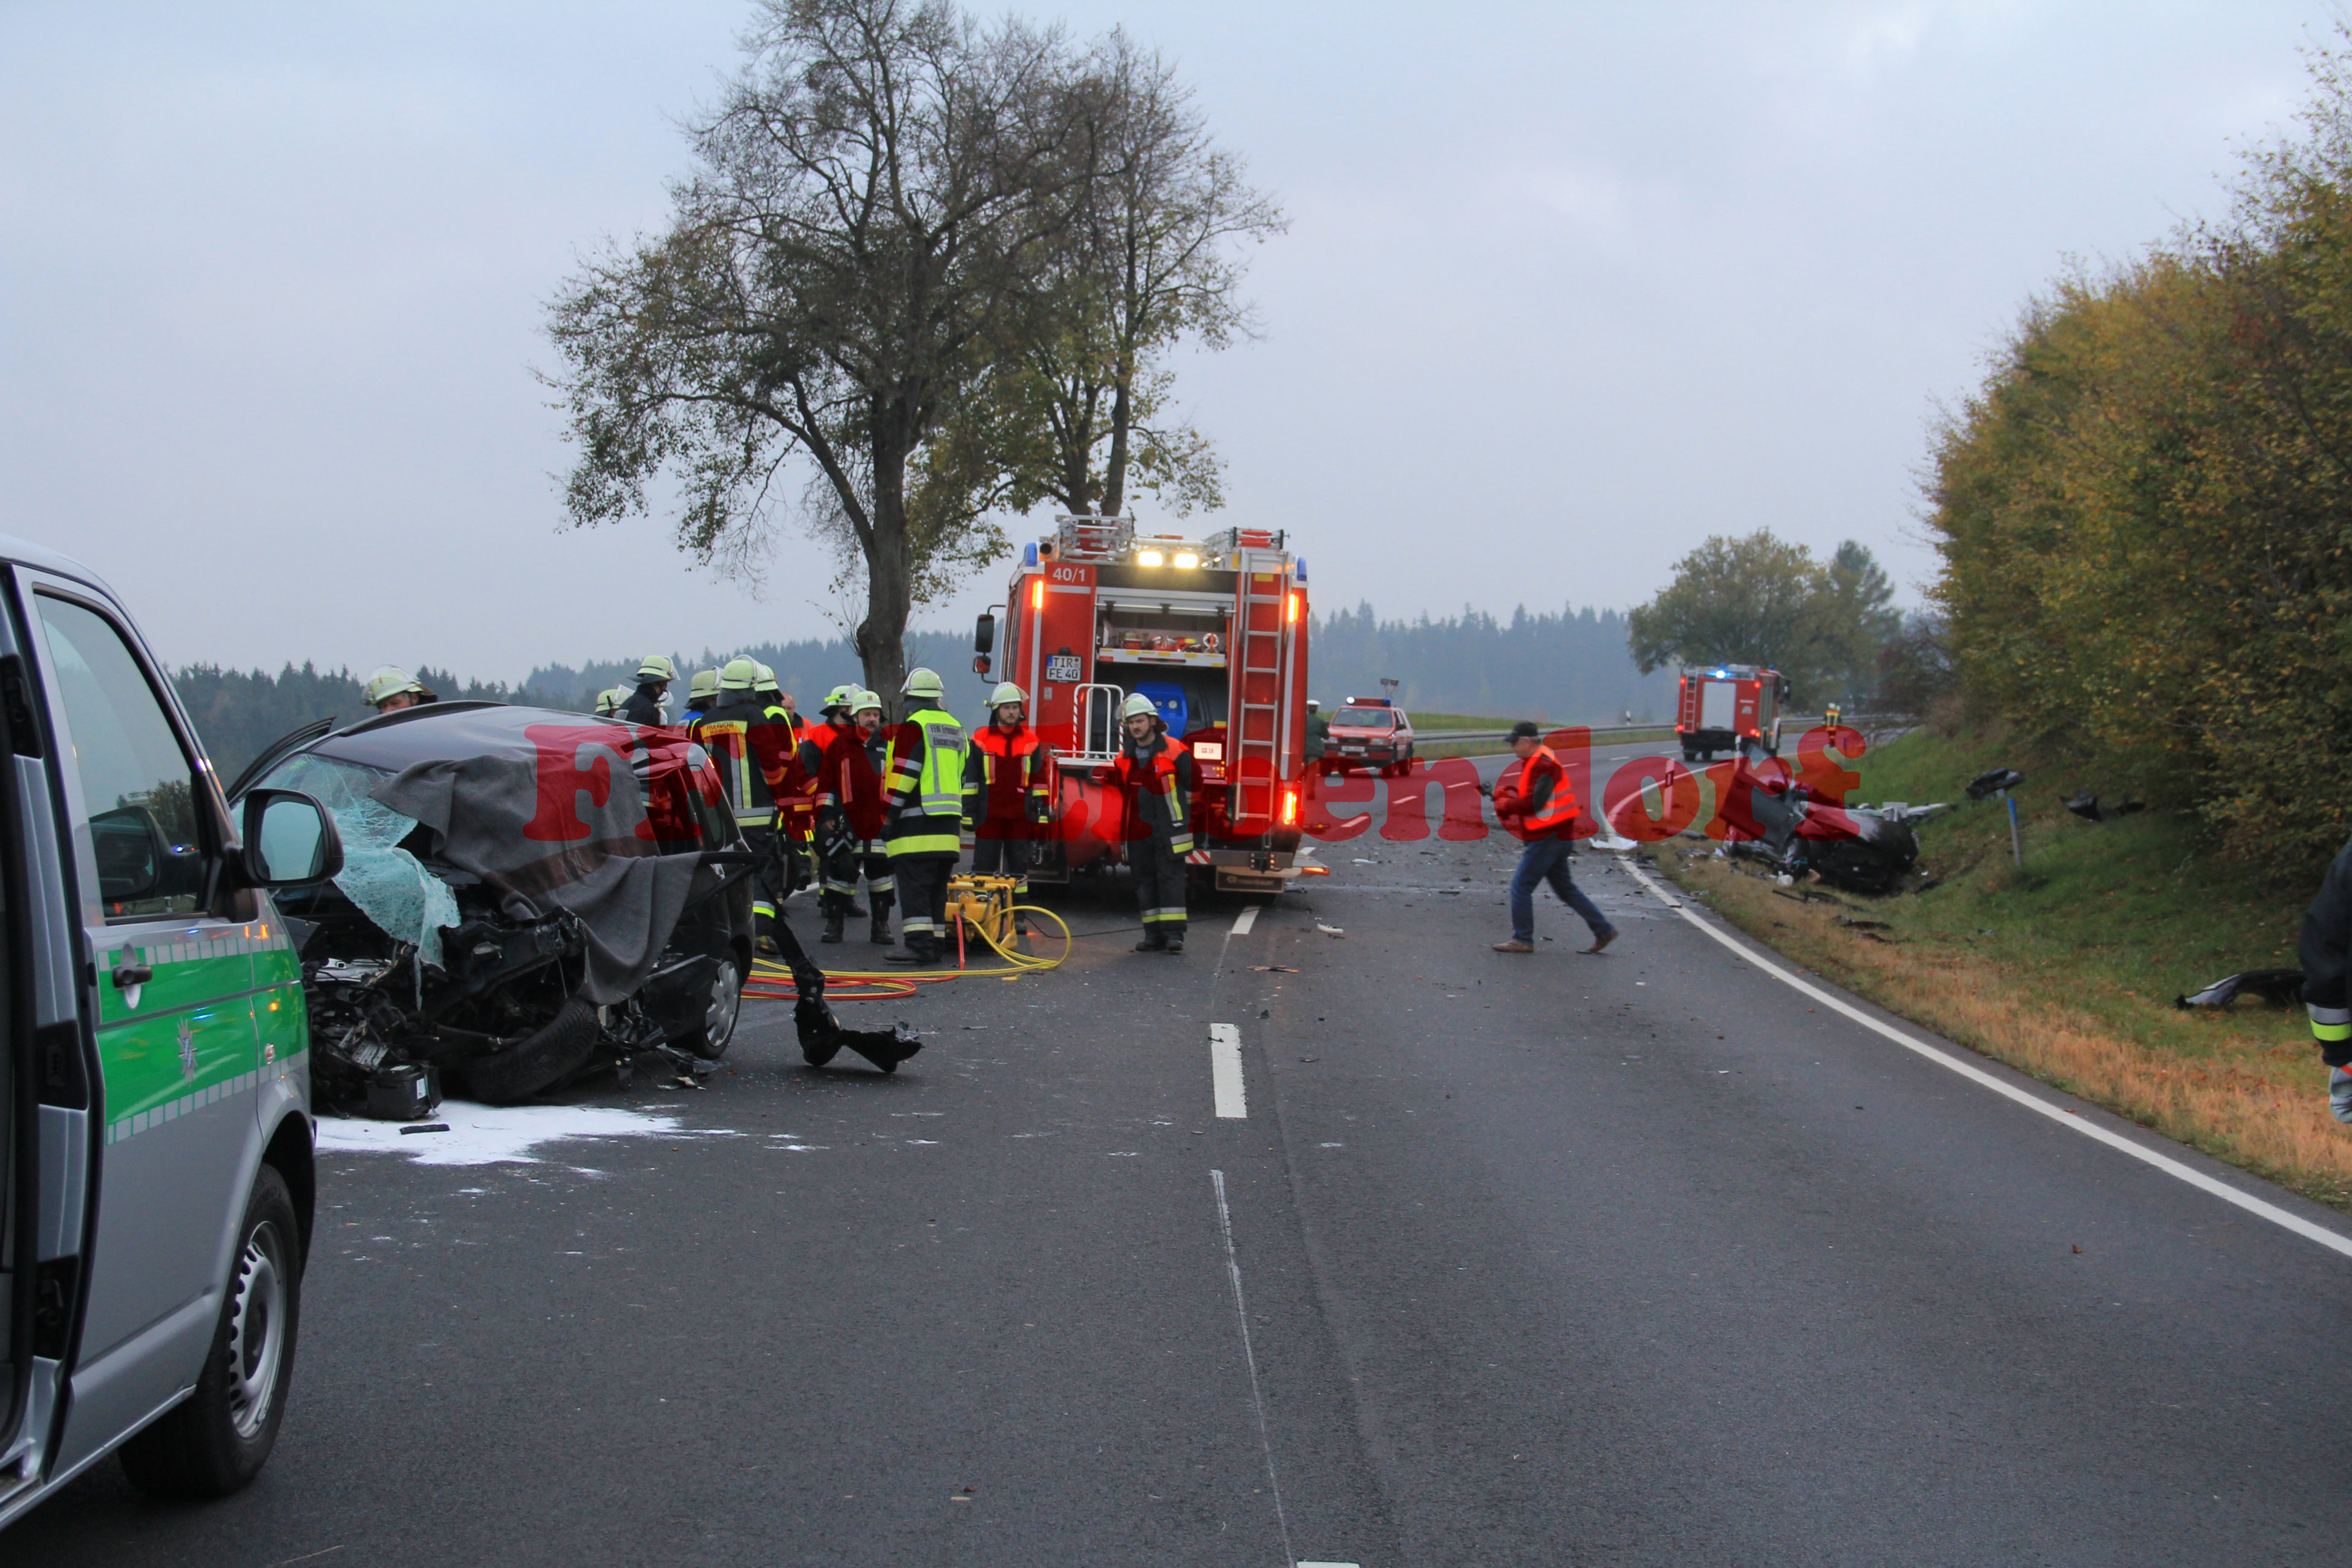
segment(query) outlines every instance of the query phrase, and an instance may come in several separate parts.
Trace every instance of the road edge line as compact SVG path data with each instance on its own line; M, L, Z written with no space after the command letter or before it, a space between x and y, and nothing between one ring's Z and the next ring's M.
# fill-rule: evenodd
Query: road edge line
M2053 1104L1937 1047L1896 1029L1764 957L1669 897L1664 888L1628 856L1621 862L1658 900L1710 938L1765 973L1900 1046L2072 1130L2124 1152L2171 1176L2351 1259L2352 1239L2238 1188L2158 1151L2146 1147L2066 1108Z

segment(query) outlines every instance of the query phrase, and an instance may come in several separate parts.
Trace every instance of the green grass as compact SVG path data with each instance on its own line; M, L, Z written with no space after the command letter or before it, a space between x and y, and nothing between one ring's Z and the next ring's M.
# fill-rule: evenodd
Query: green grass
M2282 886L2215 854L2187 814L2164 808L2095 825L2064 811L2059 798L2088 784L2111 805L2130 781L2099 776L1985 739L1915 733L1862 757L1856 803L1955 801L1959 808L1920 827L1921 867L1937 879L1927 891L1876 900L1838 895L1801 901L1682 839L1661 846L1660 863L1746 930L1896 1012L2162 1131L2341 1206L2352 1196L2352 1133L2325 1113L2325 1079L2300 1010L2242 1000L2226 1012L2175 1010L2172 998L2241 969L2294 966L2300 917L2324 868L2314 867L2307 885ZM1999 803L1965 804L1964 784L1994 765L2016 766L2028 775L2018 800L2024 866L2012 863L2007 816ZM1883 922L1880 931L1840 924L1850 919Z

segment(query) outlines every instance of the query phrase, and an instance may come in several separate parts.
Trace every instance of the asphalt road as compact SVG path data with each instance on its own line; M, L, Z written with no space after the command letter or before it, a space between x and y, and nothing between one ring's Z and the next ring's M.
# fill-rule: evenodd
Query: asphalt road
M1735 958L1602 855L1581 856L1578 874L1626 933L1596 959L1573 917L1539 894L1536 955L1496 955L1511 841L1392 843L1373 831L1321 851L1334 876L1236 924L1237 903L1201 911L1185 956L1139 955L1124 903L1071 898L1078 954L1049 976L967 981L860 1012L924 1028L927 1049L896 1078L798 1066L782 1008L761 1010L706 1090L608 1086L593 1102L639 1112L647 1135L543 1142L532 1163L436 1166L373 1152L329 1158L293 1405L271 1468L248 1494L205 1508L151 1504L102 1466L0 1538L7 1561L68 1564L772 1564L2342 1563L2352 1415L2352 1263L1903 1050ZM1218 1116L1212 1026L1235 1026L1244 1116ZM2226 1171L2222 1178L2342 1232L2329 1214Z

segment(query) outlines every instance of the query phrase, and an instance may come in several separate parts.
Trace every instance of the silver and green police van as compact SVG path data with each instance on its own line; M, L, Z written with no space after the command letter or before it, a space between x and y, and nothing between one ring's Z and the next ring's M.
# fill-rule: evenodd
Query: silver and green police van
M342 858L330 818L313 800L285 791L255 792L235 822L184 713L120 601L89 570L39 547L0 537L0 1525L113 1450L142 1489L183 1496L220 1495L249 1482L268 1457L288 1401L315 1189L306 1026L299 962L268 892L333 875Z

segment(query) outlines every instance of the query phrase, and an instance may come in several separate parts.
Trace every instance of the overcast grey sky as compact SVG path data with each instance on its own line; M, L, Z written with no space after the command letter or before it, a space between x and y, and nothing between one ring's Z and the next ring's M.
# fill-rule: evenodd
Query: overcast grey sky
M1932 570L1912 517L1933 406L1965 394L2023 300L2074 256L2125 257L2185 216L2218 213L2236 148L2285 128L2304 90L2299 48L2331 15L2324 4L2260 4L1318 5L1070 2L1022 8L1087 35L1118 23L1177 58L1217 132L1295 220L1254 262L1265 340L1186 366L1186 404L1229 459L1227 521L1291 528L1322 608L1369 599L1385 614L1638 603L1705 534L1765 526L1822 549L1860 537L1908 584ZM429 662L511 680L535 662L825 633L824 554L802 538L781 539L766 599L690 570L658 521L583 534L560 528L561 426L531 370L551 365L541 309L584 247L661 225L667 179L687 166L676 125L732 66L743 4L0 4L0 529L70 551L112 578L171 661ZM995 568L919 625L960 620L1003 592Z

